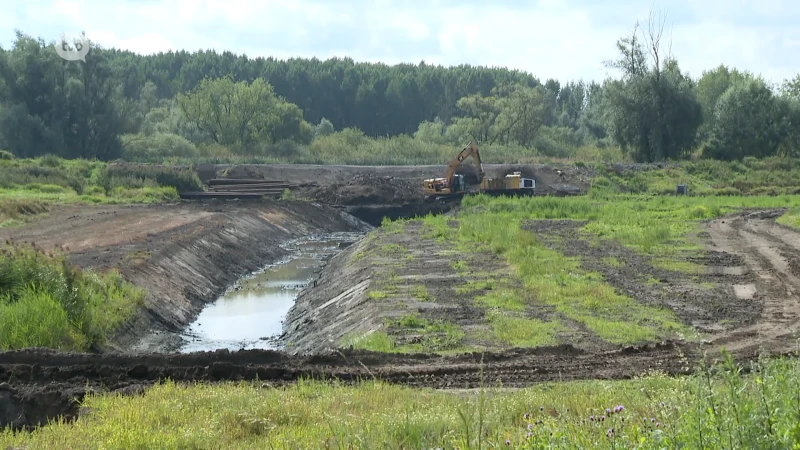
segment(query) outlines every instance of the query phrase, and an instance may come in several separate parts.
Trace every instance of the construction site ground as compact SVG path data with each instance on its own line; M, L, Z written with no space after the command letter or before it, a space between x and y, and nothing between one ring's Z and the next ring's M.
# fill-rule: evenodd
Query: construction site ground
M531 349L514 348L514 339L492 329L486 306L475 301L496 278L514 284L514 268L490 252L477 253L444 243L418 222L376 232L332 258L318 280L301 294L286 320L285 352L257 351L173 354L175 333L238 278L283 255L279 243L308 234L338 231L366 231L371 227L344 212L341 205L417 204L422 177L440 176L441 168L380 168L391 179L362 168L254 168L249 166L230 169L226 176L252 176L255 169L265 178L319 183L296 195L306 200L251 202L181 202L171 205L137 206L53 206L46 214L21 227L0 229L0 241L33 242L39 247L63 249L76 264L92 269L119 268L126 278L149 291L147 307L104 348L93 354L75 354L36 349L0 353L0 423L18 427L38 425L58 415L76 416L79 400L89 389L134 394L166 378L181 381L255 380L277 386L308 376L352 381L375 378L421 387L470 388L484 382L521 386L541 381L630 378L654 369L670 374L690 373L705 350L717 352L723 345L741 359L755 358L762 347L775 353L794 351L793 333L800 324L800 233L774 222L783 210L743 211L704 223L696 239L707 251L685 259L703 269L695 273L661 268L645 257L617 244L596 245L579 234L580 221L529 221L523 227L551 249L580 258L581 269L598 273L618 292L646 305L669 308L681 321L703 335L697 340L672 339L640 345L614 345L566 319L556 341ZM591 174L578 168L564 176L536 167L534 175L540 185L589 186ZM389 353L347 348L376 333L385 333L395 344ZM544 307L523 312L531 319L549 319L558 314ZM502 172L516 168L488 168ZM376 176L385 184L376 187Z

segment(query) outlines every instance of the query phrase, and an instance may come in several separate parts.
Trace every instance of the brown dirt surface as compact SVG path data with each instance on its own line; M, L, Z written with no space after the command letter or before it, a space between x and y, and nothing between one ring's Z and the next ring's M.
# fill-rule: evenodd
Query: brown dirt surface
M747 271L755 275L749 283L734 285L730 287L738 297L762 304L761 314L753 324L732 330L715 337L712 341L714 345L723 346L732 351L756 351L760 348L775 352L787 352L797 349L797 333L800 328L800 277L794 268L800 258L800 232L776 223L774 219L784 214L785 210L745 211L723 219L710 222L706 227L714 250L740 256Z
M316 183L317 187L302 187L296 190L298 196L310 198L329 204L350 205L362 205L366 204L381 205L419 202L423 200L422 181L428 178L444 177L447 165L393 166L370 166L296 165L286 164L254 165L204 165L198 168L198 173L203 181L216 177L268 179L281 180L304 185ZM538 192L544 195L558 195L587 192L596 171L588 167L569 165L526 164L522 165L498 164L482 164L486 177L502 177L517 171L536 180ZM456 171L464 174L467 181L474 180L475 171L472 163L466 163Z

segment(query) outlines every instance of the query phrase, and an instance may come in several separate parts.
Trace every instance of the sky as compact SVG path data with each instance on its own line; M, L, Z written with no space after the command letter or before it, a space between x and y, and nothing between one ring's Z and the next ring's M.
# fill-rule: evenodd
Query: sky
M721 64L749 71L777 84L800 73L800 1L794 0L490 0L251 0L22 0L5 2L0 19L0 46L11 47L17 30L52 42L65 33L85 32L87 38L104 47L121 48L144 54L183 49L190 51L205 49L284 59L292 57L350 57L354 60L395 64L400 62L441 64L445 66L463 64L507 67L529 72L540 79L600 81L619 74L602 63L617 57L616 40L632 31L637 21L645 22L651 10L665 17L664 41L684 71L695 77Z

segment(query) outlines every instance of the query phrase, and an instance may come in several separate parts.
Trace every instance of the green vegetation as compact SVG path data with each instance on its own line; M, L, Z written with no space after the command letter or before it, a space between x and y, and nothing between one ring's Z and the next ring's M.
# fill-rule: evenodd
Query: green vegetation
M83 271L70 266L63 256L53 256L35 248L21 247L10 247L1 249L0 268L0 349L6 350L33 347L46 347L64 350L86 350L93 346L100 345L143 304L145 292L125 282L119 274L113 271L101 274Z
M633 35L618 40L619 58L607 64L618 73L600 83L536 78L533 74L508 69L469 66L445 67L423 63L388 65L376 63L357 63L349 58L276 60L205 51L144 55L94 46L86 57L87 64L64 66L50 43L19 33L10 48L0 51L0 160L35 157L48 153L64 157L161 163L166 162L410 164L443 163L472 136L479 141L487 162L525 162L545 158L566 158L583 161L658 161L697 158L740 160L747 157L798 156L800 134L794 125L800 117L800 75L775 89L759 76L720 65L693 78L683 73L677 59L670 55L658 27L642 41Z
M728 362L698 371L697 375L675 379L656 373L632 380L550 383L524 389L506 390L487 386L474 392L460 393L413 389L377 382L366 382L352 387L309 381L283 388L261 388L249 383L182 386L169 382L154 387L143 396L123 397L118 395L90 396L84 402L88 413L74 424L55 423L32 432L0 433L0 447L44 448L65 447L151 448L441 448L521 448L525 449L624 448L651 449L674 448L792 448L800 439L798 425L800 405L800 362L784 358L755 364L752 373L743 376ZM325 411L325 426L320 426L320 411Z
M778 223L791 227L800 229L800 208L794 208L789 211L785 214L777 219Z
M375 331L364 335L346 337L341 344L345 347L391 353L437 353L441 354L469 352L462 344L465 335L464 331L456 325L441 320L431 321L414 314L402 317L396 320L385 319L385 326L388 331ZM388 333L394 328L401 329L405 332L404 339L410 342L400 342Z
M22 223L27 217L47 211L47 203L78 203L87 204L110 203L148 203L177 200L179 191L203 190L202 184L194 171L189 168L137 165L119 165L78 159L67 160L51 155L32 159L0 160L0 224Z

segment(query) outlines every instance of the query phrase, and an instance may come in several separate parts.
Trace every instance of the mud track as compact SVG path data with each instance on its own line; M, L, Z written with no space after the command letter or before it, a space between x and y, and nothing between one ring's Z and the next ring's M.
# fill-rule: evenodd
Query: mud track
M41 350L6 352L0 360L0 426L8 425L18 429L42 425L50 418L61 415L70 420L79 414L79 402L88 392L115 392L125 395L139 394L149 385L168 378L180 382L212 382L257 380L267 387L292 383L300 378L337 379L347 383L375 379L416 387L453 388L475 388L484 385L520 387L536 382L590 379L617 379L638 376L649 370L658 370L674 375L687 373L693 368L689 361L695 358L696 350L688 345L666 344L627 348L599 354L586 353L570 346L444 357L428 355L391 355L367 352L342 352L304 357L290 356L284 353L258 350L235 352L222 351L179 355L67 354Z
M711 342L716 346L723 346L729 350L737 352L754 351L761 348L771 352L787 352L797 349L797 332L800 328L800 233L776 223L775 219L786 211L786 210L748 211L723 219L710 222L707 228L713 247L717 250L742 257L748 270L755 275L753 283L730 286L739 297L763 304L763 310L756 323L717 336Z

